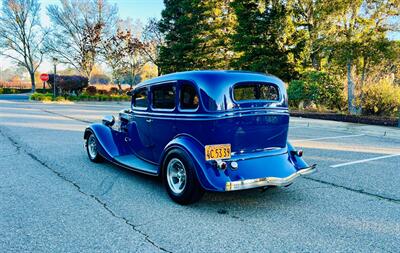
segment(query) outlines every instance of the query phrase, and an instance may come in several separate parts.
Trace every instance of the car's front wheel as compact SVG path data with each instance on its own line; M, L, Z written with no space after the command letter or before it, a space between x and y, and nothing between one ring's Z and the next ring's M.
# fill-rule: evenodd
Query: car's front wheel
M171 199L180 204L184 205L193 203L197 201L201 198L204 193L204 191L199 182L196 175L194 166L192 161L189 155L185 151L178 149L174 149L168 153L167 157L163 164L163 181L166 188L167 192Z
M93 134L95 133L90 133L87 139L86 140L86 148L89 159L93 162L98 163L103 161L103 159L99 153L98 150L98 142L96 136Z

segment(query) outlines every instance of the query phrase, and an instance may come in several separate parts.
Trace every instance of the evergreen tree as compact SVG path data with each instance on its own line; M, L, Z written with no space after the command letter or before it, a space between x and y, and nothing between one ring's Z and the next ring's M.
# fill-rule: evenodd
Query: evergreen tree
M239 55L238 59L232 63L232 67L240 69L270 73L278 76L284 80L288 80L298 74L294 70L294 65L293 54L295 50L293 40L294 27L289 15L290 11L287 7L286 1L278 0L268 0L264 1L252 0L235 0L232 4L237 17L237 23L236 33L233 37L234 49Z
M197 35L200 41L196 56L204 69L229 69L233 58L235 56L232 45L232 36L235 32L236 18L234 11L230 5L230 0L209 0L201 2L203 19L201 25L201 32Z
M232 48L231 36L234 32L235 20L235 16L230 4L230 0L199 0L191 1L165 0L165 8L162 13L162 18L159 24L160 31L165 34L165 44L161 47L160 54L160 63L161 67L165 73L188 70L199 69L225 69L229 68L231 60L234 56Z
M197 36L200 32L200 25L203 18L201 15L202 11L200 6L201 0L164 0L165 8L162 12L162 18L159 24L160 31L165 34L165 44L160 49L160 55L159 62L163 73L167 73L201 68L201 67L195 56L195 53L199 47L201 41Z

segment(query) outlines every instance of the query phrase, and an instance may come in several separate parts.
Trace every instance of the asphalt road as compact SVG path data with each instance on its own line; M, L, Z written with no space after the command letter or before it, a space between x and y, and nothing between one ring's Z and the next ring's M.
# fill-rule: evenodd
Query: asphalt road
M200 202L190 206L179 206L169 199L159 180L119 168L108 163L96 164L89 162L83 147L82 134L88 122L100 120L103 115L116 113L128 104L107 103L62 105L3 100L0 103L0 252L246 252L400 252L400 140L352 132L346 128L312 125L305 119L292 119L290 138L296 146L303 147L305 159L310 163L318 163L319 173L302 178L287 188L278 188L265 191L254 190L226 193L207 193Z

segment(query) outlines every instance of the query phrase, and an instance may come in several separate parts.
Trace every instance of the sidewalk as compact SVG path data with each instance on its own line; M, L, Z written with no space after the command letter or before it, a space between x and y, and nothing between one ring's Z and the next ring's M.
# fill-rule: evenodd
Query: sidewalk
M344 131L356 134L364 134L372 136L385 137L385 138L394 139L400 140L400 128L371 125L353 123L324 120L306 118L296 117L291 117L290 120L291 126L300 126L313 127L324 128L332 130L333 129L341 131Z
M0 100L13 100L24 101L28 101L31 94L32 93L21 93L17 94L0 94Z

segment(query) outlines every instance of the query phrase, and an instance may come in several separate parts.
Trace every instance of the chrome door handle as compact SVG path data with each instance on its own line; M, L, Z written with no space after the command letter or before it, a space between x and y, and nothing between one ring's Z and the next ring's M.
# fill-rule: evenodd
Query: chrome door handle
M150 119L146 119L147 124L148 123L150 123L154 120Z

